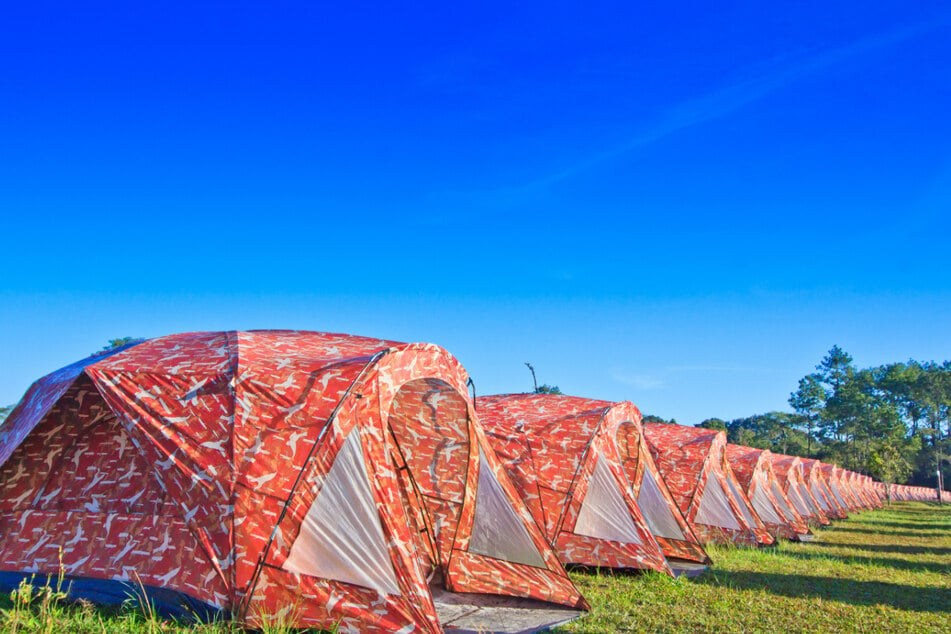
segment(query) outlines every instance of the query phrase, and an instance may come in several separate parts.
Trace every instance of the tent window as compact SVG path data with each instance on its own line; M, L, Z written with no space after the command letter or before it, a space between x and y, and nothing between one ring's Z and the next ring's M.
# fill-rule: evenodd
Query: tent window
M638 504L648 524L651 531L655 536L669 539L682 540L686 539L668 501L664 496L650 470L645 468L637 499Z
M821 508L826 511L831 510L829 505L816 482L813 482L811 488L812 493Z
M728 477L726 477L727 482L733 497L740 509L745 519L751 528L756 528L758 524L754 518L748 504L735 485L732 479Z
M798 484L794 481L791 481L787 492L789 498L800 514L807 517L815 514L802 496L799 490Z
M740 531L741 527L728 501L727 494L715 472L711 471L706 483L695 520L697 523Z
M534 543L521 517L516 513L492 471L480 447L479 477L471 536L468 551L474 553L508 561L545 569L546 565Z
M771 489L773 496L776 500L779 507L779 511L791 521L795 519L795 514L786 502L782 493L782 492L774 480L771 484Z
M774 524L784 524L786 523L777 513L762 483L759 483L754 492L751 501L754 509L759 516L765 523Z
M386 594L399 594L399 588L377 508L372 496L358 430L353 429L343 444L317 496L304 518L299 536L292 545L288 558L282 567L290 571L311 576L341 581L373 589Z
M830 481L829 487L837 502L844 508L848 507L838 489L837 485L833 482Z
M573 530L576 534L623 543L643 543L630 511L624 499L621 485L612 474L606 461L599 454Z

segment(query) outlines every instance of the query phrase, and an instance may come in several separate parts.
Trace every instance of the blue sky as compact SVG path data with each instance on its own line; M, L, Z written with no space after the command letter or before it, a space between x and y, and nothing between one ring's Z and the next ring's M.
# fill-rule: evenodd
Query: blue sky
M951 116L951 12L942 1L877 3L747 2L650 7L624 3L568 3L384 5L160 3L147 8L105 4L24 3L6 10L0 57L0 205L6 237L0 279L0 403L14 403L33 379L98 348L109 338L212 329L303 328L439 343L462 359L481 393L530 390L525 361L533 362L541 380L578 395L636 402L644 411L688 423L786 408L788 394L834 343L850 351L860 365L951 357Z

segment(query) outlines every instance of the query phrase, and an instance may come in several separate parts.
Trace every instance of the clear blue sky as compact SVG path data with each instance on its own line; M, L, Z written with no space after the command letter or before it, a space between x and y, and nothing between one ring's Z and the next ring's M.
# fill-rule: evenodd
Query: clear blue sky
M5 235L0 282L0 403L14 403L33 379L101 347L108 338L215 329L301 328L439 343L462 359L481 393L529 390L532 382L523 362L533 361L541 380L578 395L636 402L644 411L689 423L787 408L787 395L834 343L851 352L859 364L951 358L951 14L946 2L568 3L429 4L271 3L14 3L5 9L0 55L0 207Z

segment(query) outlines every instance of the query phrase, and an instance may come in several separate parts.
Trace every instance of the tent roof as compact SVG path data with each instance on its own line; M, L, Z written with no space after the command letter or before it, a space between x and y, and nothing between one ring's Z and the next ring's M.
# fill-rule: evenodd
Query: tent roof
M500 458L506 464L513 481L519 483L524 499L538 522L546 527L549 538L558 548L563 562L610 567L653 568L670 573L664 556L649 529L626 480L616 442L615 428L626 421L639 426L640 412L630 403L616 403L571 396L529 393L484 396L476 400L477 410ZM616 515L607 514L607 507L596 512L597 520L587 527L587 503L606 503L610 496L615 496ZM618 525L627 524L628 529L613 531L613 537L605 532L612 521Z
M748 491L757 472L765 472L767 478L775 476L770 458L771 454L769 450L757 449L729 443L726 448L727 455L731 467L741 485Z
M137 480L159 480L177 526L197 539L217 589L200 596L216 605L239 609L251 588L250 600L270 603L306 599L309 624L345 621L350 626L387 628L404 619L430 628L435 618L424 575L415 562L417 553L397 471L392 466L395 436L402 434L398 449L415 448L403 458L419 486L434 490L441 519L451 512L460 526L436 545L450 552L446 584L461 592L513 594L583 607L584 603L514 492L485 440L466 388L468 374L448 352L432 344L409 344L340 334L293 331L192 332L153 339L85 359L36 381L0 432L0 464L5 463L41 421L53 438L59 429L48 413L69 389L73 409L95 399L114 414L109 432L123 444L129 439L148 473ZM354 601L328 600L343 577L295 575L283 568L315 501L344 447L350 447L346 469L373 475L364 501L380 515L380 529L392 554L399 585L408 594L382 600L375 589L343 585ZM479 500L509 509L543 559L520 567L519 560L470 548L470 530L480 518ZM156 571L162 557L150 558L153 583L174 584L182 567ZM455 434L463 439L449 448L463 447L461 461L445 450L445 440L456 441ZM95 532L90 525L72 543L93 544ZM83 436L95 421L71 426L71 433ZM86 558L67 563L81 576ZM53 523L80 521L52 513ZM434 456L432 469L418 466L428 456ZM495 492L487 498L483 481L493 484ZM29 521L47 521L36 512ZM85 457L75 456L78 470Z
M664 423L646 423L644 427L655 461L688 521L692 522L696 531L700 532L702 524L696 520L700 513L700 508L707 499L706 488L710 480L708 474L717 473L717 487L721 488L719 478L724 478L724 486L731 488L735 486L731 478L735 478L726 458L727 435L722 431ZM735 515L739 528L730 532L718 527L714 532L729 535L732 540L747 541L770 544L774 541L741 491L724 490L729 508L727 512ZM710 532L706 539L723 539Z

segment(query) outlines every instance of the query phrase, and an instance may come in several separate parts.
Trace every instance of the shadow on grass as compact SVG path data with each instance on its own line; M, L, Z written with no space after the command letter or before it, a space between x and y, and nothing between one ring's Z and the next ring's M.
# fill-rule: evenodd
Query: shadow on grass
M939 530L951 526L951 519L947 520L935 521L905 522L900 522L878 521L870 522L869 525L901 529L909 529L915 531L928 531Z
M791 552L785 552L784 556L802 560L811 560L824 561L833 560L850 565L872 565L907 571L928 571L938 573L951 573L951 563L946 564L931 562L919 562L898 558L877 556L871 553L867 555L852 555L833 553ZM842 545L842 548L857 548L850 545Z
M884 512L900 513L904 515L908 514L913 515L924 515L933 516L938 507L937 503L932 503L925 507L908 507L900 506L901 503L895 502L892 507L886 506L878 510ZM949 509L947 500L943 506Z
M565 570L571 572L577 572L595 576L630 577L643 575L649 572L657 572L648 569L628 568L616 568L592 566L583 564L568 563L564 565Z
M896 530L869 528L862 528L854 526L838 526L831 529L836 533L858 533L874 535L889 535L905 537L922 538L944 538L948 536L948 531L938 529L920 530Z
M925 612L951 612L951 590L940 588L927 588L873 581L861 581L845 578L753 572L720 572L709 577L698 578L697 583L743 590L763 590L775 595L797 598L817 598L860 606L887 605L902 610Z
M915 555L925 554L944 555L951 554L951 548L942 548L922 546L914 546L883 544L862 544L827 542L811 542L809 546L821 548L840 548L871 551L871 552L892 553Z

